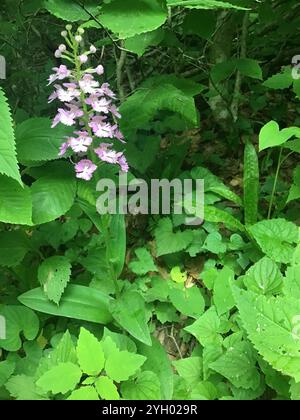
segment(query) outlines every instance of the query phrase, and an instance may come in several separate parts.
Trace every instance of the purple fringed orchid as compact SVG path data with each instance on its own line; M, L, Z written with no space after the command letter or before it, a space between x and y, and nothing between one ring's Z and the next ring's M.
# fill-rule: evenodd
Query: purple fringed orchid
M54 91L49 98L49 103L58 99L62 104L53 120L52 128L61 123L67 126L74 126L74 133L63 142L58 153L61 158L70 149L80 158L75 165L76 177L88 181L92 179L94 172L98 169L94 159L111 164L118 164L122 172L127 172L129 168L124 154L113 149L113 143L103 143L101 139L117 140L124 144L124 137L118 126L118 120L121 116L117 107L113 102L116 98L108 83L101 83L96 79L104 74L104 69L101 64L94 68L88 67L89 56L97 52L96 47L92 45L87 51L81 47L84 30L81 28L73 35L71 25L67 25L67 31L61 32L68 46L61 44L55 53L55 57L65 59L73 64L73 69L69 69L66 65L53 68L54 73L48 79L49 85L54 84Z

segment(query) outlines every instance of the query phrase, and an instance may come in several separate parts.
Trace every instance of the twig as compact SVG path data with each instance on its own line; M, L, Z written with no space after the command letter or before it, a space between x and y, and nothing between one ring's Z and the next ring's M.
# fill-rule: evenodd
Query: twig
M239 101L240 94L242 81L242 76L240 71L237 71L236 79L235 84L232 100L231 107L231 111L233 118L233 119L236 123L238 117ZM246 58L247 42L247 36L249 17L249 13L247 10L244 15L242 27L241 44L240 54L240 58Z

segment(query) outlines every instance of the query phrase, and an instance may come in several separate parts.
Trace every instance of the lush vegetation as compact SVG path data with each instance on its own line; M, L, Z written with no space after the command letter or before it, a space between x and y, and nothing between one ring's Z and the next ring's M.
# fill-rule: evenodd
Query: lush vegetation
M175 400L247 400L300 399L300 164L300 105L299 39L300 7L297 0L95 0L2 0L0 7L0 66L6 61L6 78L1 77L0 96L0 399ZM205 180L203 224L187 225L185 219L198 213L186 205L184 214L121 214L101 215L96 209L98 181L105 178L118 182L120 168L132 180L143 179L150 185L152 179Z

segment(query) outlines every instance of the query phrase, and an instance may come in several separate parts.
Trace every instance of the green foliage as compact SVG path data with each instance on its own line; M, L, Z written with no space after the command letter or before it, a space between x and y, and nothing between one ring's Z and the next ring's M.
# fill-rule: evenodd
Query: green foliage
M300 173L297 161L300 150L299 108L300 90L298 57L291 56L299 47L297 1L203 0L36 0L26 1L3 0L0 9L0 201L0 399L23 400L187 400L300 400L300 242L299 223ZM89 182L75 177L74 168L78 158L69 149L63 158L58 149L74 131L74 127L50 125L57 108L48 98L51 91L47 81L52 68L71 65L72 57L54 51L64 42L59 33L71 27L82 32L98 52L87 55L90 70L103 63L105 73L97 79L104 92L108 80L116 96L121 115L120 128L127 142L93 136L93 147L103 143L114 143L117 151L124 152L129 164L128 179L138 185L141 178L148 188L148 201L143 209L151 209L154 199L150 193L152 180L189 182L192 188L182 200L171 195L171 210L153 214L98 214L98 181L107 179L119 186L116 199L120 200L124 185L116 167L103 161ZM198 200L197 180L204 180L204 202ZM9 63L6 79L2 78L4 56ZM81 158L95 159L92 149ZM80 88L82 103L89 96ZM179 203L183 208L183 214L176 214Z

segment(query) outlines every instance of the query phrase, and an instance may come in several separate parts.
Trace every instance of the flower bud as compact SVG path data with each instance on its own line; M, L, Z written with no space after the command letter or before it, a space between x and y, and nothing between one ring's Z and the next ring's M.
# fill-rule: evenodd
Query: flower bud
M96 73L101 76L102 75L104 74L104 67L102 65L98 65L96 69Z
M57 58L61 58L62 54L60 50L59 49L55 51L54 56Z
M69 31L73 30L72 29L72 25L71 24L67 24L69 25L66 25L66 29Z
M66 38L68 34L67 35L67 31L62 31L61 34L62 37Z
M88 56L84 54L80 56L79 55L79 59L82 64L86 63L88 60Z
M80 35L76 35L75 38L76 42L80 43L82 40L82 36Z
M90 46L90 51L92 54L96 53L97 50L95 46L93 45Z
M61 44L58 48L59 51L63 53L64 52L65 52L67 48L66 47L64 44Z
M78 31L79 34L81 35L85 34L83 33L85 32L83 28L79 28Z

